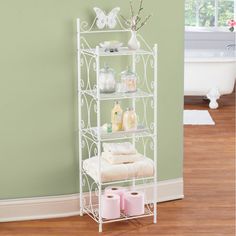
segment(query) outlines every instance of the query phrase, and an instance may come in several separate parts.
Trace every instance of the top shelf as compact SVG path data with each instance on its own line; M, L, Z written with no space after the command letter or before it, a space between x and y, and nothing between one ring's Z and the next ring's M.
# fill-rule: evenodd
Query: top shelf
M118 29L112 30L108 29L110 30L96 30L86 31L82 31L79 33L83 35L83 34L87 35L85 34L91 34L106 33L120 33L131 32L131 29Z
M96 48L88 49L81 49L81 53L86 54L92 56L121 56L128 55L126 56L133 55L153 55L153 52L151 51L141 49L137 50L131 50L126 47L121 47L118 52L105 52L103 48L99 48L99 52L97 54Z

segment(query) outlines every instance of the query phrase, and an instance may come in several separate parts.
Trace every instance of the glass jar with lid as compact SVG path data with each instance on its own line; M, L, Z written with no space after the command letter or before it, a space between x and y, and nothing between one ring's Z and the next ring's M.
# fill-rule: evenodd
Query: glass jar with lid
M105 67L100 70L99 75L99 84L100 92L103 93L112 93L116 91L116 84L115 75L115 71L107 65L105 65Z
M133 72L129 67L127 70L122 72L121 75L121 83L122 87L124 90L124 92L136 92L137 90L137 74Z

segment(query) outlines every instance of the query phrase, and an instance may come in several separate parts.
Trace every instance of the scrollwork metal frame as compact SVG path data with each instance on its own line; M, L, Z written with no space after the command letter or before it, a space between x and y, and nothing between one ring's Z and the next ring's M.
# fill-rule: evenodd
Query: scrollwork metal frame
M92 128L101 126L100 110L102 101L99 86L98 79L100 67L100 51L98 45L92 54L87 52L92 49L86 38L86 34L99 33L130 32L130 29L125 28L117 17L119 28L117 29L94 30L96 22L96 17L90 26L87 22L80 22L80 19L77 19L77 38L78 60L78 124L79 156L80 184L80 215L87 214L99 224L99 231L102 232L102 224L116 221L149 216L153 216L154 223L156 223L157 213L156 198L157 200L157 45L152 49L140 34L138 36L148 53L144 54L133 53L128 55L132 57L132 68L135 73L137 63L142 63L143 72L143 76L138 79L139 86L145 91L148 96L143 95L138 97L133 96L131 99L134 109L141 104L143 112L139 117L139 121L147 127L148 127L149 133L142 136L142 134L129 136L135 146L139 142L139 146L143 146L143 154L146 155L148 151L152 151L154 166L154 176L151 178L144 178L120 181L114 181L111 183L102 183L101 177L96 181L91 178L83 169L83 158L89 158L95 155L99 156L99 173L101 173L101 162L100 157L101 153L102 135L99 128L96 135L92 132ZM133 189L140 180L144 184L153 182L153 200L145 205L145 212L144 216L128 217L122 213L120 219L110 220L101 219L101 196L103 192L103 188L109 184L119 184L127 182L131 182ZM149 67L153 70L153 80L149 80L147 72ZM153 120L148 119L148 108L153 112ZM94 72L94 81L91 81L91 73ZM95 124L91 122L91 117L95 117ZM83 77L81 71L84 67ZM84 189L87 190L85 194Z

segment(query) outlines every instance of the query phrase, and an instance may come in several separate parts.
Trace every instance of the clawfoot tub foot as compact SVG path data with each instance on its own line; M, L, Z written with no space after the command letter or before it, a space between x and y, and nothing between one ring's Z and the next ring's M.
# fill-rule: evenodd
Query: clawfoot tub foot
M220 97L220 94L218 89L216 88L212 88L207 95L207 97L210 101L209 106L211 109L217 109L219 105L218 105L217 101Z
M201 99L205 102L208 102L210 100L206 97L208 96L205 96Z

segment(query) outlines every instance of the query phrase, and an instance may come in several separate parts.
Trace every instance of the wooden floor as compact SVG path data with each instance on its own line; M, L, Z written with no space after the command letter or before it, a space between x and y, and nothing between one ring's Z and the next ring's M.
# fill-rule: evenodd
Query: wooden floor
M217 110L211 110L210 112L217 126L185 126L185 147L184 170L185 192L185 198L181 200L158 204L159 215L158 222L155 226L149 218L105 225L103 235L122 235L126 236L133 235L137 236L148 235L177 235L182 236L187 235L191 236L198 235L212 236L225 235L235 235L234 230L234 177L235 165L234 161L235 152L234 148L235 140L235 95L230 95L222 98L220 102L220 108ZM58 236L64 235L73 236L82 236L99 235L97 225L87 216L79 217L21 222L5 223L0 224L0 236L10 235L31 236L37 235ZM186 98L185 103L185 109L208 109L207 103L200 98Z

